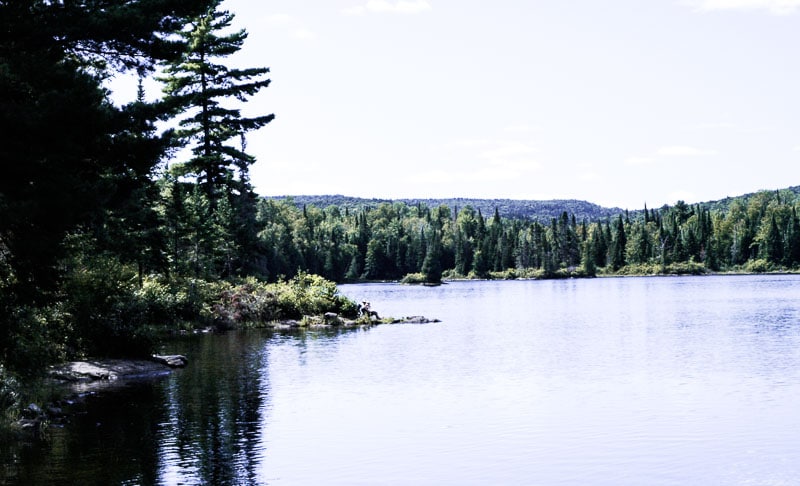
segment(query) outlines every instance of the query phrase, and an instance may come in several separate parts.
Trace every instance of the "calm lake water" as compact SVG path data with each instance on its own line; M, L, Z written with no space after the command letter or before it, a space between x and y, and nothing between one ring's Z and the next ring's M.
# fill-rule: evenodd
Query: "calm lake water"
M64 428L53 430L49 444L3 448L6 481L22 484L529 484L649 484L798 484L800 480L800 276L716 276L712 277L628 278L552 281L455 282L435 288L390 284L342 285L342 292L357 300L369 300L380 315L424 315L444 322L422 325L404 324L341 332L270 333L261 331L198 336L171 344L164 351L188 354L190 366L166 377L87 397L83 412Z

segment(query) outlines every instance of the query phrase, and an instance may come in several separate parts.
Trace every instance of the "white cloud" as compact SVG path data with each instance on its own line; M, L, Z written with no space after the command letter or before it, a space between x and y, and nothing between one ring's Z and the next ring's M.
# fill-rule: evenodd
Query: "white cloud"
M509 172L511 174L521 175L526 173L537 172L542 166L538 161L531 159L518 159L516 160L498 160L494 161L491 170L497 170Z
M526 144L518 142L508 142L500 141L492 148L484 151L479 155L483 158L494 161L527 156L538 152L538 149Z
M540 127L536 126L524 124L514 125L506 127L504 131L512 133L532 133L540 131Z
M355 7L350 7L342 10L342 13L346 15L356 16L357 15L362 15L366 12L366 8L363 6L353 6Z
M776 15L787 15L795 13L800 7L800 0L683 0L681 3L688 5L699 11L734 10L763 10Z
M530 161L518 161L514 162L506 161L499 161L488 165L466 168L456 171L447 171L440 169L434 169L415 175L414 181L408 181L418 185L420 179L429 183L454 184L465 184L476 187L495 182L501 182L509 184L517 183L532 175L540 169L540 164Z
M391 2L387 0L368 0L365 4L345 9L343 12L348 15L362 15L366 13L410 14L417 14L426 11L431 10L431 4L426 0L399 0L395 2Z
M492 141L488 139L460 139L452 142L449 142L443 145L443 147L449 150L453 150L467 148L485 147L491 145Z
M292 37L299 40L312 40L316 39L316 34L309 30L304 28L299 28L292 33Z
M689 146L664 146L655 150L653 154L645 156L632 156L625 159L624 164L631 166L639 166L650 165L655 163L662 159L669 158L680 158L703 157L714 156L719 153L715 150L705 149Z
M602 180L602 176L596 172L592 171L587 171L579 174L579 179L586 182L594 182Z
M695 125L690 128L702 130L719 129L731 129L736 128L735 124L727 122L714 122L710 123L702 123Z
M263 22L270 27L279 28L289 34L291 38L298 40L307 41L315 40L317 37L314 32L302 25L291 16L287 14L278 13L276 14L269 15L263 18Z
M634 156L632 157L628 157L625 161L626 165L649 165L655 162L655 158L651 157Z
M265 17L263 21L269 25L287 25L291 23L292 19L290 15L286 14L273 14Z
M704 149L688 146L665 146L667 147L662 147L657 150L656 155L664 157L687 157L710 156L716 155L718 151Z
M461 182L469 185L492 182L504 182L512 185L526 179L535 173L539 173L544 168L536 156L540 153L539 148L529 142L510 139L490 139L463 139L442 145L449 159L459 161L459 173L448 173L451 182Z

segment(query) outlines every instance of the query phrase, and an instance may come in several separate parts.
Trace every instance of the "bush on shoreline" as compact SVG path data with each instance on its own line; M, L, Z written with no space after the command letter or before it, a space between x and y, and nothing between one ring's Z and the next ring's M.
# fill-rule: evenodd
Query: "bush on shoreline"
M702 263L692 262L683 262L671 263L667 265L651 262L652 263L629 264L622 267L617 272L598 272L603 275L616 276L644 276L667 275L701 275L711 273Z
M323 315L329 311L346 318L356 318L358 311L357 303L340 294L335 283L318 276L302 272L288 281L268 283L250 277L236 282L203 280L190 278L171 281L156 275L143 277L140 286L135 274L129 267L108 260L101 264L83 267L71 273L61 300L47 306L17 308L15 316L20 324L14 338L15 345L6 356L6 364L11 363L12 369L0 362L0 424L12 421L21 404L22 382L31 382L51 364L89 357L142 357L151 355L159 338L167 334L201 328L213 328L225 330L268 326L276 321Z
M70 272L62 291L49 303L34 307L5 305L6 318L13 319L16 325L3 361L4 373L22 378L34 377L49 365L57 362L88 357L143 357L152 354L160 335L201 328L231 329L264 326L275 321L334 312L344 317L355 317L358 309L357 303L340 294L335 283L316 275L301 273L286 282L268 283L251 277L233 282L224 280L213 281L191 278L169 280L159 275L144 276L140 280L130 265L124 265L109 257L94 258Z
M654 262L624 265L615 271L608 267L597 268L595 274L590 274L582 267L560 268L550 272L537 268L517 269L513 268L502 271L492 271L483 276L479 276L473 272L468 275L461 275L453 271L446 271L443 275L443 280L447 281L468 280L514 280L518 279L539 280L577 278L591 278L596 276L609 277L639 276L686 275L735 274L798 273L798 268L787 268L773 265L763 259L750 260L744 265L712 270L702 263L694 262L679 262L663 265ZM403 279L400 283L417 283L406 281L415 274L411 274Z

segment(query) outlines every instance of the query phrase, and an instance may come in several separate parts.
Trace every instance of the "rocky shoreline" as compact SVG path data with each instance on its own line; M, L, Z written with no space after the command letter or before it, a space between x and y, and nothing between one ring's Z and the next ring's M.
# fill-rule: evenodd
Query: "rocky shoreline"
M121 386L133 380L146 380L166 376L176 369L186 367L190 362L184 355L154 355L147 359L97 359L68 362L53 366L48 370L46 379L49 384L65 391L62 397L52 403L43 406L33 403L24 408L16 424L19 429L32 431L36 435L44 434L47 427L61 424L68 420L70 411L88 396L99 391ZM441 322L437 319L429 319L423 316L412 316L401 318L380 318L376 316L364 317L357 319L345 319L334 313L327 313L321 316L306 317L301 320L286 320L268 323L263 327L279 331L310 329L362 328L385 324L423 324Z
M86 383L101 380L111 381L121 378L128 378L143 377L168 373L171 369L185 367L188 363L187 357L180 355L154 355L148 360L107 359L70 362L51 367L48 373L48 377L55 380L72 383Z
M410 316L402 318L386 318L382 319L376 316L371 316L368 321L366 318L352 319L341 318L337 313L327 313L321 316L306 317L302 320L285 320L268 323L265 327L277 330L286 330L307 328L310 329L367 327L384 324L423 324L440 322L440 319L429 319L423 316Z
M169 374L173 369L185 367L188 363L187 357L180 355L154 355L147 359L102 359L68 362L50 367L45 378L45 385L61 391L55 394L60 397L42 407L36 403L31 403L21 411L21 417L14 423L19 430L32 432L34 436L41 437L46 436L46 427L63 425L74 411L87 397L98 391L124 385L131 380L142 379L151 379Z
M53 366L48 370L47 377L53 382L59 382L71 385L75 389L81 391L111 383L119 379L130 379L154 377L167 374L175 368L182 368L188 365L188 358L182 355L154 355L147 359L100 359L69 362ZM337 313L327 313L321 316L306 317L302 320L283 320L266 324L266 328L276 330L314 329L335 328L347 328L366 327L384 324L423 324L441 322L437 319L429 319L423 316L410 316L402 318L387 318L381 319L376 316L354 320L341 318Z

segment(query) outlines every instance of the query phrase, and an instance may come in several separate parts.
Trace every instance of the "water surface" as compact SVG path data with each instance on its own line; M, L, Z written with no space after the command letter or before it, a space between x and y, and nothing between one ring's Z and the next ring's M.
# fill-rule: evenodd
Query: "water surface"
M320 331L280 334L260 331L201 336L174 343L164 351L188 354L190 367L157 381L134 383L124 389L88 397L86 411L65 428L53 431L51 443L3 453L12 483L37 484L323 484L796 484L800 471L800 276L716 276L712 277L628 278L550 281L457 282L433 288L391 284L343 285L341 291L357 300L369 300L382 315L422 315L442 319L442 323L393 325L341 332Z

